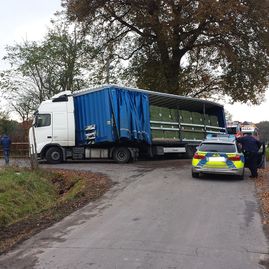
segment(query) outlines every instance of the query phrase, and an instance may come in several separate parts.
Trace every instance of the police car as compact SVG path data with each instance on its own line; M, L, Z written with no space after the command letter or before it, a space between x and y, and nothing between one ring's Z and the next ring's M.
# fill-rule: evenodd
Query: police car
M234 175L241 179L245 178L244 177L244 172L245 160L244 155L239 148L233 135L223 135L219 135L215 137L212 135L208 135L206 140L202 141L193 157L192 162L192 177L197 178L199 177L200 173L211 174L219 174Z

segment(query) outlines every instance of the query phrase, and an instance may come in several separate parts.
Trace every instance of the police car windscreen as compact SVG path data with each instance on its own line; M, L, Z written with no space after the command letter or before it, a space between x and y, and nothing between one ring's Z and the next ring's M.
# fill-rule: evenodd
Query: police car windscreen
M216 152L231 153L236 152L235 147L233 144L211 143L202 143L199 148L199 151L212 152Z

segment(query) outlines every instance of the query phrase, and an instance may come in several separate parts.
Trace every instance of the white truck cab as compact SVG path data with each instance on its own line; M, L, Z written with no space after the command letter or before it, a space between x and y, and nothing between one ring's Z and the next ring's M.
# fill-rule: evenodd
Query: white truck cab
M52 97L53 99L42 102L36 112L33 125L30 129L29 133L30 145L36 144L36 152L38 156L42 154L42 151L46 152L46 159L56 159L58 158L63 159L64 152L61 152L60 148L62 147L75 146L75 130L74 109L73 98L70 91L66 91ZM53 148L52 150L48 150L47 147ZM57 145L58 150L54 150Z

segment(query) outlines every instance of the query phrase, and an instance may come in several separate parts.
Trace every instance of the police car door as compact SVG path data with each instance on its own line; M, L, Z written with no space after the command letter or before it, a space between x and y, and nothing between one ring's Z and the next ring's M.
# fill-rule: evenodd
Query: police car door
M265 143L262 143L262 144L259 150L258 155L257 167L260 168L265 168L266 166L266 150Z

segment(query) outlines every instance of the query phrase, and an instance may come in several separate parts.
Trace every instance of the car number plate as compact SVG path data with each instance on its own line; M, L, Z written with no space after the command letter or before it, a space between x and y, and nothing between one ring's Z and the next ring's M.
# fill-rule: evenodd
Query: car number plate
M214 162L226 162L226 158L224 157L209 157L208 159L211 163L211 161Z

